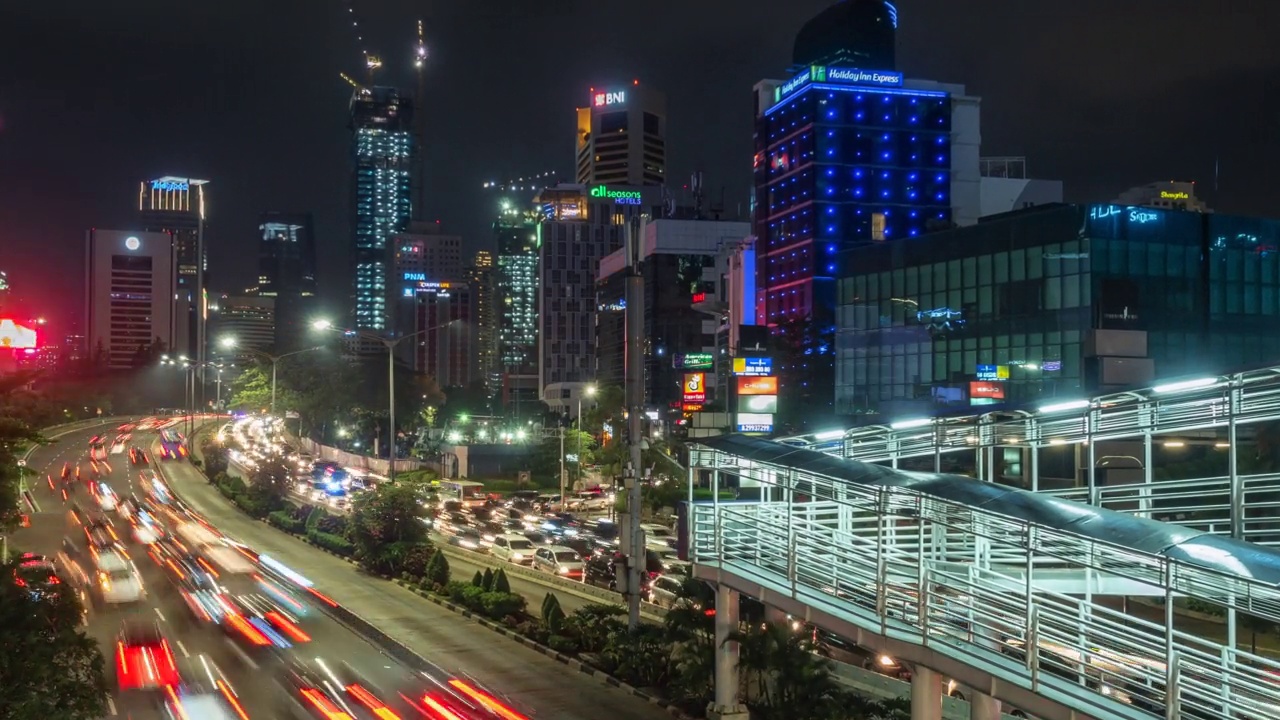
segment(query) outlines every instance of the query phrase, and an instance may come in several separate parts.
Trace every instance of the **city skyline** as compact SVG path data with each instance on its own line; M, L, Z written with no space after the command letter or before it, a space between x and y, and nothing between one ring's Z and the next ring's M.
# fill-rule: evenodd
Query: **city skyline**
M0 260L14 280L16 295L51 306L51 314L66 316L81 304L79 297L64 303L52 289L60 264L78 262L76 247L85 227L126 227L128 199L111 197L140 180L172 173L209 177L215 189L210 200L212 290L233 291L252 283L254 269L234 263L252 246L257 215L274 206L316 211L321 297L329 305L342 298L347 234L345 104L350 91L335 75L358 70L359 57L334 8L304 11L289 7L264 17L259 28L233 31L223 9L211 10L206 27L186 26L171 38L233 48L288 22L313 40L295 59L267 58L251 72L218 64L221 49L192 61L190 79L167 87L175 101L124 125L129 104L79 87L84 71L55 56L35 67L19 42L1 51L17 79L0 110L0 184L12 189L0 200ZM963 83L983 102L984 153L1028 155L1034 176L1065 179L1068 200L1103 200L1132 185L1168 178L1196 181L1213 206L1227 212L1267 215L1275 191L1263 182L1267 142L1261 123L1267 112L1222 115L1214 110L1231 91L1245 92L1273 61L1261 51L1263 21L1256 12L1247 21L1164 12L1157 19L1164 31L1113 43L1119 28L1152 23L1142 4L1107 10L1108 23L1090 22L1101 2L1031 12L1008 2L966 11L920 0L901 4L898 56L906 75ZM828 4L817 0L750 13L739 4L691 9L686 22L658 30L677 52L662 54L638 41L612 37L618 11L599 7L568 24L514 5L505 17L531 26L520 31L459 7L427 20L427 93L437 107L472 107L463 126L439 108L427 122L428 182L426 218L441 219L447 231L463 235L470 249L490 248L494 197L478 191L483 180L550 169L571 177L571 115L590 87L638 80L668 95L670 147L668 177L677 187L695 167L706 171L710 191L725 186L730 208L745 203L750 179L750 86L762 77L785 77L794 31ZM470 38L530 52L528 36L549 37L587 27L603 29L579 62L565 63L553 53L533 53L523 78L489 70L490 83L469 82L476 68L498 68L491 59L468 57ZM366 21L372 44L387 48L379 81L412 88L411 8L393 5ZM85 111L110 144L73 138L59 145L75 105L32 90L51 70L66 81L66 97L96 98ZM1064 66L1015 29L1038 21L1078 30L1062 34L1097 50ZM1160 73L1137 86L1104 79L1103 69L1159 57ZM29 43L67 29L56 9L40 9L24 15ZM127 47L99 54L103 75L127 78L141 51ZM125 15L94 18L94 6L80 13L122 33L146 33L148 19ZM263 115L246 100L273 96L283 82L293 110ZM77 179L53 199L33 194L52 179L51 173L73 174ZM528 127L512 138L503 108L520 107ZM963 15L982 32L959 39L948 30ZM91 48L101 41L72 27L70 41ZM466 142L476 122L498 142ZM215 123L183 114L193 107L217 110ZM23 258L38 249L53 253L54 262L29 263ZM1223 80L1206 86L1194 79L1216 71ZM716 40L699 39L712 23L722 32ZM1174 53L1193 38L1202 52ZM248 169L262 157L279 158L267 168ZM266 71L279 81L267 85L253 78Z

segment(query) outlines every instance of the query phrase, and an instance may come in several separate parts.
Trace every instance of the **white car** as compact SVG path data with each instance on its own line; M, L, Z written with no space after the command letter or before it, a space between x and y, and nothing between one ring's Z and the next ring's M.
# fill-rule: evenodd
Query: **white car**
M582 580L584 574L585 564L580 554L572 548L554 545L542 547L536 550L533 560L533 566L537 569L569 579Z
M141 581L133 564L118 551L111 550L100 553L97 558L98 585L102 600L105 604L121 604L141 601L145 594Z
M681 594L683 585L683 578L673 575L660 575L651 582L649 593L649 602L661 607L670 608L674 606Z
M640 525L645 534L645 542L647 547L657 550L664 550L671 549L676 544L676 536L670 529L663 525L649 523L645 523Z
M526 536L518 534L504 534L495 537L490 548L490 553L496 558L517 564L530 565L533 561L535 546Z

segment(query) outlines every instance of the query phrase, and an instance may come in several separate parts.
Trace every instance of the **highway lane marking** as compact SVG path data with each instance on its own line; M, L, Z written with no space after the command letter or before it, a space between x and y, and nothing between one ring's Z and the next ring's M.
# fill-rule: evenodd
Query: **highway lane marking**
M109 695L106 699L107 705L109 711L109 715L113 716L117 715L117 712L115 704L112 698Z
M158 615L161 621L167 622L167 618L164 615L159 608L154 608L155 613Z
M254 669L259 669L260 666L235 642L230 638L224 638L224 640L231 649L241 660Z
M177 646L183 655L183 656L188 658L190 657L190 653L181 641L182 640L174 640Z

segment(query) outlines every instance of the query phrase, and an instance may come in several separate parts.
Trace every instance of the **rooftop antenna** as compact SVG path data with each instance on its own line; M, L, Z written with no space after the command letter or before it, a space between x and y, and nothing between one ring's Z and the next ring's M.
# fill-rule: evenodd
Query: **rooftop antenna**
M349 20L354 33L361 53L364 59L367 76L367 82L372 86L375 71L382 67L382 61L379 56L369 51L365 43L359 19L354 6L354 0L348 0L347 7Z
M703 186L703 175L702 171L695 171L692 175L690 183L690 188L694 198L694 219L700 220L703 219L703 203L704 199Z

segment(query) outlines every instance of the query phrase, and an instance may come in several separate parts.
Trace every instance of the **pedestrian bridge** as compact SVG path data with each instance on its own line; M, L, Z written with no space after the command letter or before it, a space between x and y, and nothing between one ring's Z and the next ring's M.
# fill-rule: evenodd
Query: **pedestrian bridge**
M751 595L783 611L917 667L913 680L913 717L924 720L940 717L940 677L952 678L973 690L975 714L988 696L1045 720L1134 718L1261 719L1280 717L1280 663L1175 629L1174 599L1184 597L1280 623L1280 551L1219 535L958 476L902 471L745 436L701 438L691 451L691 477L706 471L716 492L734 475L738 485L758 484L759 500L690 504L690 554L696 576ZM1147 595L1164 604L1164 623L1152 623L1096 602L1104 594ZM724 692L718 687L717 705L728 706Z

